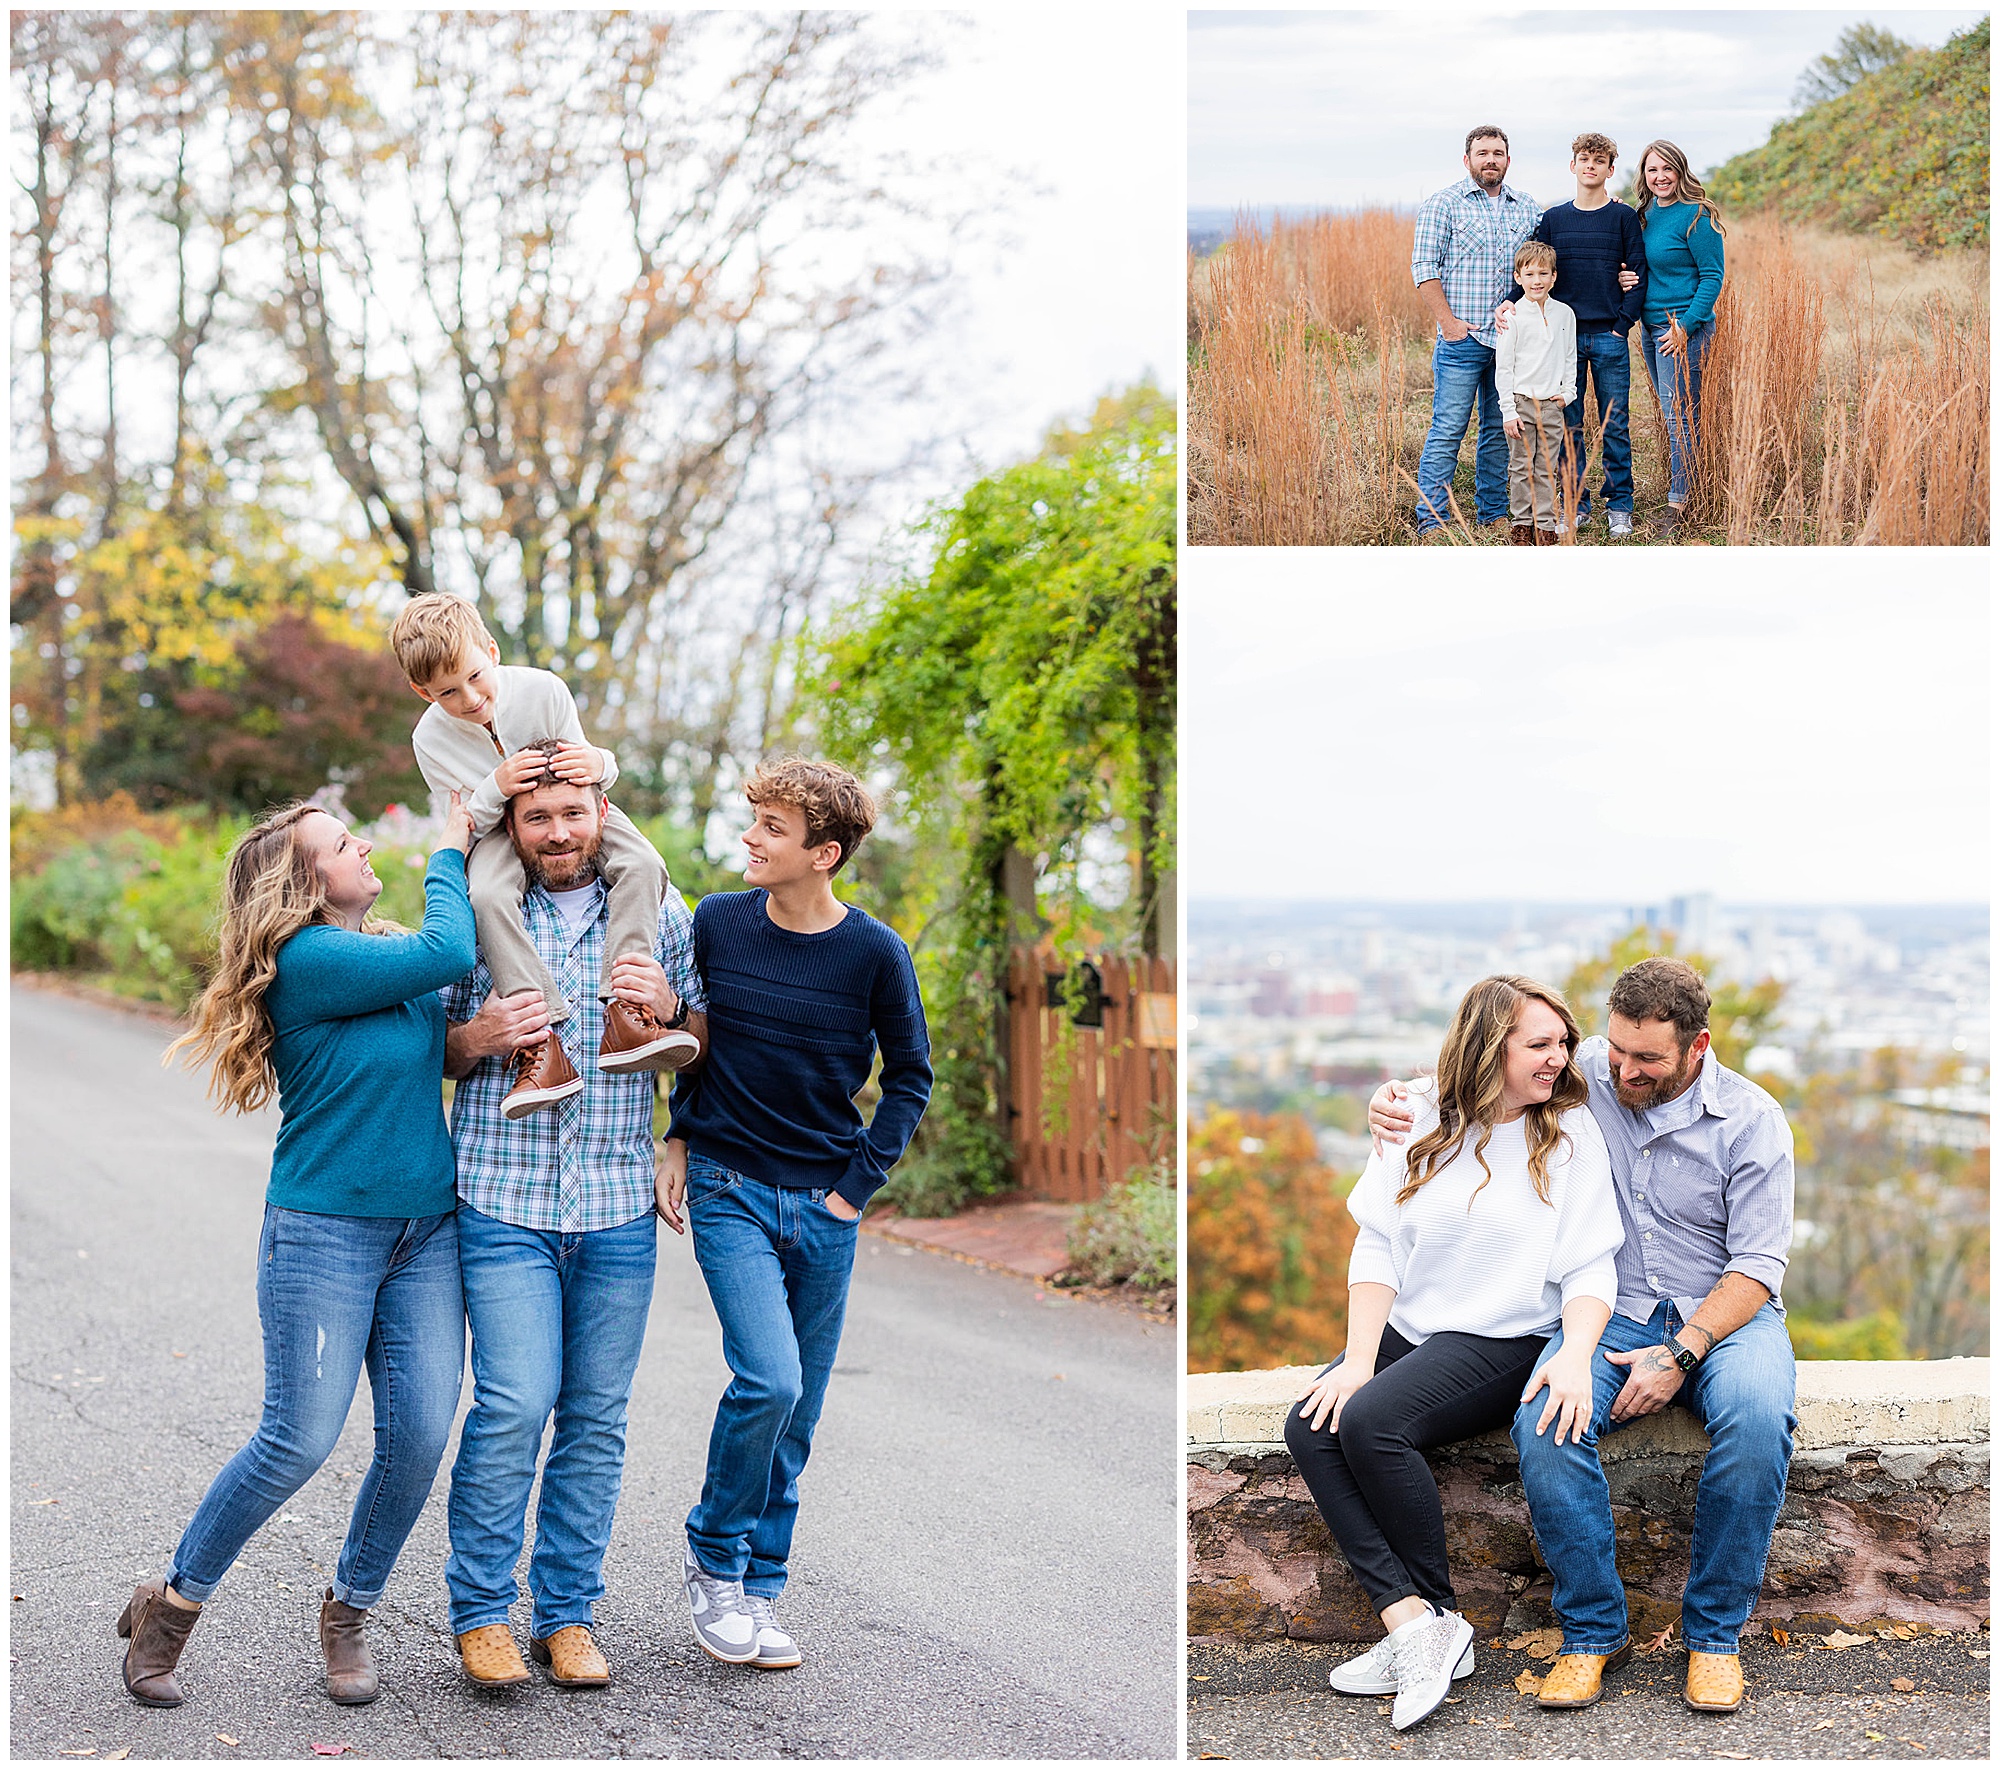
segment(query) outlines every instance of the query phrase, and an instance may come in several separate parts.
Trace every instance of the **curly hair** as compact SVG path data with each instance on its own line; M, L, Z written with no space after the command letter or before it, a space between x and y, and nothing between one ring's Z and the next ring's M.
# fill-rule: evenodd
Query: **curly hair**
M776 761L760 761L746 785L745 796L753 806L776 804L799 809L805 820L805 845L811 849L830 841L839 843L841 853L832 870L838 874L876 823L875 801L857 777L837 764L789 755Z
M1502 1110L1506 1046L1528 1000L1539 1000L1561 1016L1567 1041L1564 1063L1549 1100L1525 1109L1530 1173L1538 1198L1549 1204L1549 1161L1565 1136L1560 1127L1561 1114L1588 1102L1588 1088L1576 1056L1581 1033L1561 992L1520 975L1495 975L1472 986L1461 1001L1442 1045L1436 1076L1439 1124L1413 1143L1408 1154L1405 1180L1395 1202L1404 1204L1460 1152L1473 1126L1480 1131L1473 1153L1486 1176L1473 1196L1493 1178L1484 1154Z

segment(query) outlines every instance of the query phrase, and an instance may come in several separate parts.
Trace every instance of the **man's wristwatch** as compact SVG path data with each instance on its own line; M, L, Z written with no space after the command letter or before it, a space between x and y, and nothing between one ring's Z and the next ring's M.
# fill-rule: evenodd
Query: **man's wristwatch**
M1700 1361L1699 1356L1679 1340L1677 1336L1671 1336L1663 1343L1683 1374L1692 1374Z
M686 997L681 997L675 1014L660 1023L668 1030L679 1030L684 1028L688 1022L690 1011Z

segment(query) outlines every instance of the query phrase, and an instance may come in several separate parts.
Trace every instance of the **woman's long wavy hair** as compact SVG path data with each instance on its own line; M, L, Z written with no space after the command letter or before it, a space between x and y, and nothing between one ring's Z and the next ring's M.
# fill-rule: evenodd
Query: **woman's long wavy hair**
M1719 235L1727 235L1717 204L1707 194L1703 185L1693 174L1685 154L1672 142L1662 139L1648 144L1637 160L1639 193L1636 213L1642 226L1648 209L1654 201L1645 173L1647 158L1657 152L1677 176L1676 202L1694 203L1699 213L1690 219L1685 237L1690 238L1701 213L1706 213Z
M1564 1135L1559 1125L1562 1113L1587 1103L1588 1089L1577 1059L1580 1029L1560 992L1521 975L1496 975L1471 986L1462 1000L1443 1042L1435 1081L1440 1123L1412 1144L1397 1204L1405 1203L1458 1154L1475 1125L1479 1133L1473 1152L1486 1176L1472 1198L1493 1178L1484 1154L1504 1107L1503 1095L1507 1041L1529 1000L1541 1001L1561 1016L1568 1042L1564 1065L1547 1102L1529 1106L1525 1114L1530 1173L1538 1198L1550 1203L1549 1163Z
M285 941L307 925L336 922L320 868L296 835L301 820L322 807L300 801L277 809L237 840L228 859L218 931L218 955L215 970L192 1010L190 1029L168 1047L163 1062L188 1050L190 1065L210 1065L209 1094L219 1108L246 1113L264 1106L275 1092L276 1078L270 1056L274 1032L264 1000L276 976L276 955ZM363 932L383 932L387 926L369 917Z

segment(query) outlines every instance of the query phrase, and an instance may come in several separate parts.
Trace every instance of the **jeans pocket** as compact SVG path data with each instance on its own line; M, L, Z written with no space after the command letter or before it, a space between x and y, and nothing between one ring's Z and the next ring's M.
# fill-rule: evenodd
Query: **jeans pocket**
M830 1201L833 1195L830 1189L814 1189L811 1194L812 1201L820 1213L845 1229L856 1229L860 1220L860 1213L851 1219L833 1210Z
M689 1157L686 1202L692 1207L716 1198L738 1186L743 1179L742 1175L705 1158Z

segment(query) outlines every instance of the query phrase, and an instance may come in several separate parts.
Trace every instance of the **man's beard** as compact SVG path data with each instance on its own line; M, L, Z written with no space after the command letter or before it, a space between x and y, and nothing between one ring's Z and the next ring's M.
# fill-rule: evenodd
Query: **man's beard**
M1627 1086L1614 1075L1614 1086L1619 1103L1630 1110L1643 1110L1677 1096L1691 1080L1700 1060L1689 1056L1684 1058L1678 1070L1671 1075L1649 1083L1641 1090L1628 1092Z
M515 847L530 882L549 892L567 891L583 886L598 875L602 836L601 828L586 841L572 849L553 855L529 854L516 842Z

